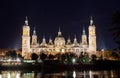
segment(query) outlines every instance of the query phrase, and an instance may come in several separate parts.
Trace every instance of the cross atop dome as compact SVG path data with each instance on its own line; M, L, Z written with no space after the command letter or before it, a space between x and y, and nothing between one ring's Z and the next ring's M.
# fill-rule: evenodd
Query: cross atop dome
M36 35L36 31L34 26L33 35Z
M61 30L59 26L58 36L62 36Z
M70 36L69 38L68 36L67 45L71 44Z
M91 27L93 24L93 17L91 15L90 22Z
M87 34L85 32L85 27L83 27L83 35Z
M28 19L26 15L25 25L28 26Z
M74 42L77 42L77 39L75 34L74 37Z
M49 43L47 44L53 45L52 38L50 36L49 41Z

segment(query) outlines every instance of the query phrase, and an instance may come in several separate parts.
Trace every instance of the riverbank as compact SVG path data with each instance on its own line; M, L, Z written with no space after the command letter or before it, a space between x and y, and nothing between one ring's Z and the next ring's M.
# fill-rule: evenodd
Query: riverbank
M85 70L109 70L113 69L111 70L116 69L120 69L120 62L118 61L95 61L95 62L87 64L65 64L59 63L61 64L53 63L48 63L50 62L46 63L43 63L29 64L13 65L9 65L9 66L2 65L0 66L0 70L34 70L39 71L44 70L49 72L50 71L56 71L71 70L82 70L80 71Z

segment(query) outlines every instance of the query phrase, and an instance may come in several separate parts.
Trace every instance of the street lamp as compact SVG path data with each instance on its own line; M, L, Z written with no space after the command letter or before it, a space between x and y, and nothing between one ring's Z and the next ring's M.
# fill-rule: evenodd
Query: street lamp
M9 58L8 61L9 62L12 60Z
M20 59L18 58L15 60L18 62L20 62Z
M72 60L73 65L74 64L76 63L76 59L74 57Z

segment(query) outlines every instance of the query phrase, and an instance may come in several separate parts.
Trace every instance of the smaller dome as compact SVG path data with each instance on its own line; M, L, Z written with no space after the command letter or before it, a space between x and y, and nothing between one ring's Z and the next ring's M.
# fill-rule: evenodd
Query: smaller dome
M42 47L47 47L47 45L45 37L43 37L42 43L39 45Z
M54 42L55 44L55 46L65 46L65 41L64 37L56 37Z
M75 34L73 45L73 47L79 47L79 42L78 44L76 36Z
M61 32L59 28L58 36L55 38L54 44L55 42L55 46L65 46L65 41L64 37L63 37Z

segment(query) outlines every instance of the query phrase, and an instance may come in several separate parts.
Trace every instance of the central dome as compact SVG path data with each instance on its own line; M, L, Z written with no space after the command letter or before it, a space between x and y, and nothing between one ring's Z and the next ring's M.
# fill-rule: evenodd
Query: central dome
M64 37L63 37L61 32L59 28L58 36L55 38L54 44L55 42L55 46L60 47L65 46L65 41Z

